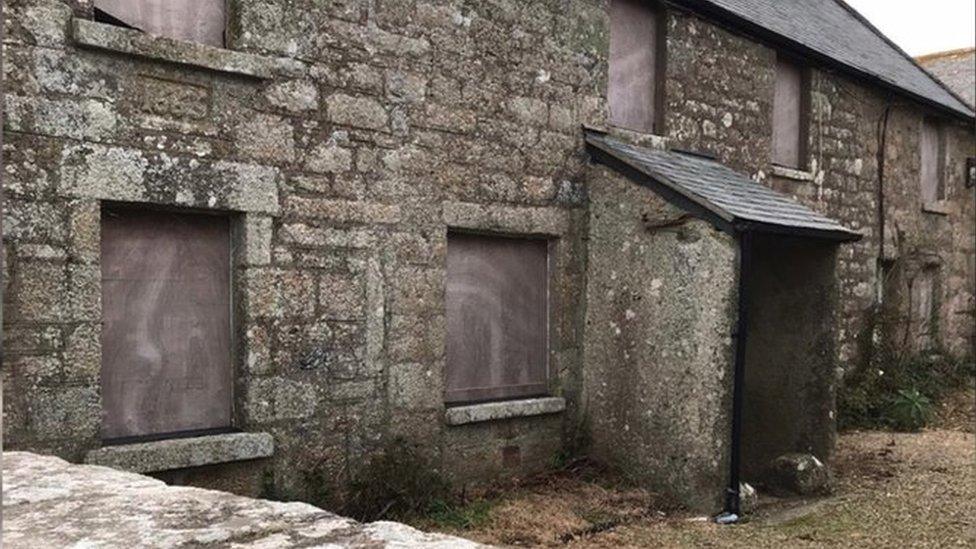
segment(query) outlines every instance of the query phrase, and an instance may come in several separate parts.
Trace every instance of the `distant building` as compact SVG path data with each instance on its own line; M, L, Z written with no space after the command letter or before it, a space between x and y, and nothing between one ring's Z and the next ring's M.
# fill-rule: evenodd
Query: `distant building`
M965 48L934 53L918 57L917 61L927 70L943 82L954 92L960 96L970 105L976 105L976 48Z

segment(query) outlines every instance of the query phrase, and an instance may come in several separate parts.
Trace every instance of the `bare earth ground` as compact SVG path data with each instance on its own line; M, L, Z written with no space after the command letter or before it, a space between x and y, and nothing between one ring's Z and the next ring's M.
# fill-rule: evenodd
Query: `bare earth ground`
M970 388L946 400L938 412L937 428L919 433L855 432L841 435L834 467L838 486L833 496L815 500L765 501L747 523L731 526L718 526L701 518L668 509L652 495L642 490L622 488L602 473L584 464L487 495L455 515L421 527L446 531L485 543L522 546L624 547L976 547L976 393Z

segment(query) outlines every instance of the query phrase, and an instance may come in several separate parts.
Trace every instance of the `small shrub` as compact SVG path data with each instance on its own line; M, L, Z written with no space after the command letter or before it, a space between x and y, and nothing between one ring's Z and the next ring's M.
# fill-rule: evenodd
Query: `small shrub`
M932 415L931 411L936 403L949 391L966 383L972 379L972 363L956 360L935 354L901 357L889 352L880 355L869 365L858 369L846 377L838 395L839 428L844 429L858 428L867 429L886 428L916 430L924 427Z
M335 487L331 480L331 476L321 464L302 471L302 475L306 492L302 499L316 506L327 509L333 507L337 500L334 491Z
M888 417L892 427L901 431L917 431L926 425L930 418L933 406L932 401L915 388L898 390L889 407Z
M345 513L361 521L371 521L383 519L405 519L429 513L436 506L450 500L451 494L450 484L435 470L430 462L414 447L402 440L396 440L371 458L353 477L350 483Z
M550 468L556 470L562 469L572 462L573 454L568 449L564 448L556 452L552 457L550 463Z

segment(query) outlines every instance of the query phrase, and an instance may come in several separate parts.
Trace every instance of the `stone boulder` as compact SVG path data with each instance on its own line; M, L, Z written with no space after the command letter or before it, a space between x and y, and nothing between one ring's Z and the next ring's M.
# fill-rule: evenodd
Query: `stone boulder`
M485 546L460 538L420 531L403 524L392 522L360 523L303 503L269 501L198 488L167 485L153 478L100 466L71 464L58 458L22 452L3 452L3 547L11 549L35 549L43 547L224 547L243 548L334 547L446 549L475 549Z
M771 488L799 495L825 495L831 491L832 475L826 464L811 454L797 453L790 453L778 457L771 463L768 484Z
M739 484L740 507L741 514L750 514L755 511L755 510L758 505L759 498L757 490L753 486L748 483L743 482Z

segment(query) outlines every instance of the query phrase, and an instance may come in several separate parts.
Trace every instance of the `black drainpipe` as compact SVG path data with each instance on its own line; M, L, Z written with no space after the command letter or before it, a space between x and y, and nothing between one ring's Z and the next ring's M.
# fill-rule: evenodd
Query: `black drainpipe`
M748 318L748 274L750 269L752 252L752 234L748 231L740 232L739 243L738 298L738 317L734 334L735 345L730 457L729 484L726 490L724 512L715 519L717 523L733 523L738 521L741 516L740 471L743 398Z
M886 151L889 120L893 105L893 99L889 97L878 123L877 138L878 142L877 161L877 208L879 241L878 264L879 274L885 255L886 224L885 219L885 191L884 193Z

